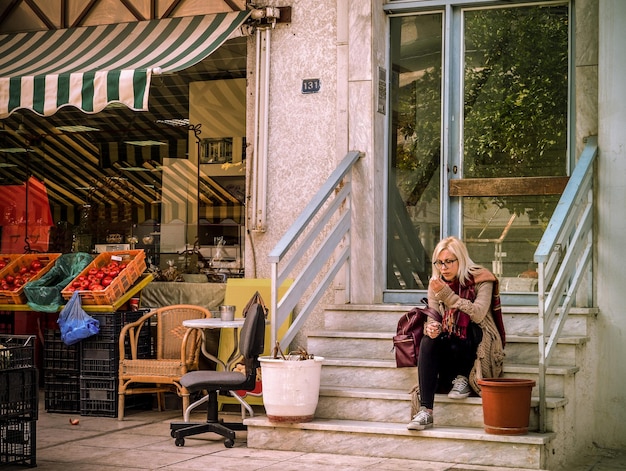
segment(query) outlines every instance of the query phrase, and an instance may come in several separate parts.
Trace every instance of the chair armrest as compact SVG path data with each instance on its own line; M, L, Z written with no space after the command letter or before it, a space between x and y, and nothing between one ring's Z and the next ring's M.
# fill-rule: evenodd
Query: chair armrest
M198 363L201 343L202 341L202 334L199 329L193 328L187 328L181 344L181 361L183 374L188 371L187 365L190 363L188 359L192 358L192 363ZM193 348L194 350L188 351L189 348ZM189 345L189 342L193 342L193 345Z

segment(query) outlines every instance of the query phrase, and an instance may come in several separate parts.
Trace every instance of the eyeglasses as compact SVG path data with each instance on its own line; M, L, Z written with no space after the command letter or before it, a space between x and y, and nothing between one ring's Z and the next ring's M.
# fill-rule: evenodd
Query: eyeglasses
M447 267L446 268L450 266L455 262L457 262L457 259L448 259L441 261L438 260L432 263L439 268L443 267Z

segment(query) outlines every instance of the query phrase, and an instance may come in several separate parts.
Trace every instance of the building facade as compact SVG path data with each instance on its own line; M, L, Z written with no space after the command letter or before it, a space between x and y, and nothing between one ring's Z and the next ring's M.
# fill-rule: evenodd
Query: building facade
M521 248L526 242L535 247L558 200L559 190L536 192L534 177L549 177L552 187L572 172L589 136L598 136L598 154L594 195L594 255L588 304L599 307L594 344L594 380L580 389L588 405L579 411L582 423L593 423L588 440L607 448L626 448L626 399L623 390L626 321L621 312L620 289L624 282L620 210L626 200L625 187L621 181L626 165L623 130L626 119L626 94L622 86L626 63L620 48L626 40L626 4L620 0L520 1L451 0L319 0L275 0L269 7L285 8L281 22L261 22L244 38L246 70L236 76L197 81L189 106L189 122L202 121L204 135L211 139L236 138L229 145L244 150L221 162L225 143L203 142L213 153L196 148L192 133L187 153L196 155L189 182L203 159L220 164L218 177L241 176L233 165L246 159L245 197L234 204L240 209L212 218L191 208L182 225L194 225L204 218L210 225L233 219L236 233L211 233L208 245L217 246L212 237L236 237L238 254L229 258L242 261L246 277L270 278L271 267L267 256L349 150L363 153L352 174L353 211L348 302L360 304L396 303L415 304L423 294L424 267L407 280L393 250L400 242L392 228L395 194L399 193L422 254L428 255L439 236L454 235L472 239L476 261L487 264L503 278L514 279L532 265L532 250ZM554 38L555 46L524 57L526 49L508 47L502 57L528 64L562 57L566 61L549 65L561 71L563 83L554 86L526 110L546 107L554 96L565 101L549 115L523 114L517 122L543 118L534 128L533 143L524 148L524 136L515 138L516 163L506 168L501 145L492 156L506 172L494 173L467 149L486 149L473 142L493 128L493 113L480 122L480 109L473 101L472 79L485 78L484 86L496 87L494 76L486 77L485 71L495 69L482 44L510 12L537 25L536 13L548 25L534 37L512 36L530 43ZM469 189L457 180L488 177L529 181L518 194L500 190ZM211 114L230 92L243 107L232 120L245 123L245 137L231 130L211 134L226 118L228 109ZM188 247L199 234L192 231L165 252L175 253ZM321 326L322 302L299 335ZM427 77L435 77L435 99L420 97ZM547 145L541 159L524 158L521 151L538 154L539 129ZM418 169L434 162L434 166L424 178L403 186ZM410 139L415 153L429 159L401 162ZM217 9L202 10L192 2L187 14L215 13ZM326 304L342 298L338 288L326 294ZM124 9L123 18L111 13L110 19L119 22L134 21ZM419 150L428 137L435 140L428 151ZM428 188L413 201L411 189ZM188 192L199 195L202 178ZM246 8L232 1L231 10ZM152 219L144 213L136 223ZM143 2L137 2L137 8L147 10ZM181 185L174 179L170 191ZM531 214L542 209L543 218ZM497 100L510 98L505 91ZM164 195L169 185L162 181Z

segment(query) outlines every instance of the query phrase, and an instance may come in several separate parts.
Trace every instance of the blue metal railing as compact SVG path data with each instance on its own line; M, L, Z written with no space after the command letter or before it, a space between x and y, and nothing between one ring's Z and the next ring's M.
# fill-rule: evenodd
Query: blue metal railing
M352 214L351 201L351 179L353 167L363 154L357 151L351 151L345 157L269 254L268 259L271 265L271 335L272 349L277 340L285 348L290 344L330 285L341 271L344 279L339 282L344 286L349 300L349 261L351 252L350 235ZM297 315L282 337L278 339L278 331L298 303L302 306ZM288 279L294 280L282 297L278 300L278 288Z
M598 152L596 137L589 137L581 155L534 255L534 261L538 263L539 381L538 388L540 400L539 411L539 431L545 431L546 401L546 371L570 310L575 301L577 291L586 275L589 286L592 286L591 268L593 240L593 196L594 162ZM592 291L590 287L586 303L593 303Z

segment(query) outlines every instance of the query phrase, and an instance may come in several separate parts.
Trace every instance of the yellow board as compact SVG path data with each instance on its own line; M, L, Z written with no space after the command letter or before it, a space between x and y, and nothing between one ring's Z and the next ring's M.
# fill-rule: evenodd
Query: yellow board
M228 278L226 287L224 305L232 305L236 307L235 318L241 318L243 309L258 290L266 306L270 311L268 315L268 323L266 327L264 355L270 355L272 348L269 321L272 315L270 303L271 291L271 279ZM221 329L218 356L220 360L226 362L233 348L233 329ZM263 405L260 383L254 391L246 393L242 391L238 393L249 405ZM223 404L240 404L236 399L228 396L218 395L219 408L221 409ZM278 338L285 334L291 322L292 318L291 312L278 331ZM283 296L293 281L288 279L278 290L278 297Z

